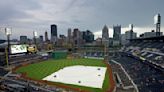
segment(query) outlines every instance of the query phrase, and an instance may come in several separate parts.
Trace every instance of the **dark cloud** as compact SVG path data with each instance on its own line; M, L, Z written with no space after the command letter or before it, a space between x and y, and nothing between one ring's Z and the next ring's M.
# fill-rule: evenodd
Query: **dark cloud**
M68 28L71 27L77 27L82 30L90 29L90 30L94 32L101 29L106 23L110 28L114 24L121 24L123 28L124 27L128 26L128 24L132 23L137 27L153 27L153 17L156 13L160 13L163 19L164 14L163 7L164 0L0 0L0 26L5 26L9 25L20 31L19 29L23 30L24 29L33 31L33 30L37 29L41 29L46 30L44 29L49 29L51 23L52 24L57 24L59 29L59 33L66 33ZM161 25L164 26L164 24Z
M40 3L35 2L32 0L1 0L0 3L0 23L1 25L6 24L12 24L12 22L16 22L12 20L23 18L25 18L32 17L24 12L27 10L35 9L39 9L42 7L38 4Z

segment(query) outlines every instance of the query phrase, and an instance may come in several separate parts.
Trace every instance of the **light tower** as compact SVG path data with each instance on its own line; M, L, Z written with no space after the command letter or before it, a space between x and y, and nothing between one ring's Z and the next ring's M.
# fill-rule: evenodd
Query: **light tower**
M10 55L9 57L10 53L10 36L12 33L12 29L10 28L5 28L5 33L7 37L8 45L6 49L5 50L6 54L6 58L7 68L9 65Z
M156 36L160 36L160 29L161 21L161 17L159 13L158 14L154 16L154 23L156 26Z

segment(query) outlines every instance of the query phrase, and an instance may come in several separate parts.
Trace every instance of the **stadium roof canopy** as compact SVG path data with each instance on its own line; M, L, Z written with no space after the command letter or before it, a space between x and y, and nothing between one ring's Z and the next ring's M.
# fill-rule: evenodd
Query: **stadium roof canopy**
M0 38L0 44L4 43L6 40L1 40Z
M130 39L130 41L137 41L150 40L154 40L158 41L159 40L163 40L164 42L164 36L161 36L157 37L152 37L146 38L142 38Z

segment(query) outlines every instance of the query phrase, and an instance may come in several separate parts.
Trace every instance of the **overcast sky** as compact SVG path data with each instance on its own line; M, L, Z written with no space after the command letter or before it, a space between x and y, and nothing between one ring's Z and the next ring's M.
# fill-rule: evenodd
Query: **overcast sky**
M48 31L50 36L50 25L55 23L58 27L58 35L61 34L67 34L67 29L70 28L78 28L82 31L89 29L90 30L96 34L96 37L101 37L101 31L104 25L106 24L109 28L109 33L110 37L111 37L113 33L112 28L113 25L117 25L118 24L122 25L122 33L124 33L127 29L128 31L128 25L132 23L135 27L134 31L140 34L146 31L151 31L151 29L155 29L155 25L153 23L153 18L155 14L160 13L163 19L164 14L164 10L163 4L164 6L164 0L0 0L0 25L1 31L2 32L4 27L12 27L12 38L19 38L20 35L27 35L28 37L32 37L33 31L37 31L39 35L43 35L46 30ZM163 28L164 24L162 22L162 31L164 32ZM0 36L1 37L2 37L2 33L1 32Z

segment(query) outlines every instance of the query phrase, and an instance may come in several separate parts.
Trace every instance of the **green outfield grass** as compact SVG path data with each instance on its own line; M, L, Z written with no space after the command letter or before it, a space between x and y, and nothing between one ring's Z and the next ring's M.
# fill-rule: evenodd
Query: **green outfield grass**
M52 60L49 60L42 62L28 65L28 66L21 67L16 70L17 73L25 73L28 75L26 76L34 79L41 80L45 77L65 67L69 66L78 65L95 66L99 66L106 67L106 65L101 61L103 60L93 59L62 59L56 60L50 59ZM74 85L66 84L67 85L75 87L80 88L83 90L87 90L93 92L105 92L105 90L109 89L110 84L109 83L110 79L109 81L109 74L110 73L106 72L105 79L103 84L103 88L102 89L94 88L87 87ZM58 84L62 84L64 83L60 83ZM86 76L88 76L87 74ZM78 70L77 71L78 73Z

